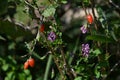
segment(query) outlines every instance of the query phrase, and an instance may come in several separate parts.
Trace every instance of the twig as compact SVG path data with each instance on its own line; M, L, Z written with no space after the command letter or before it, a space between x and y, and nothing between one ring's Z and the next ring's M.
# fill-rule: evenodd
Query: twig
M26 4L34 9L38 10L39 14L41 14L42 14L40 10L39 9L39 8L35 1L33 0L33 2L35 6L31 5L28 1L24 0L24 1ZM41 15L41 18L39 18L40 20L40 24L44 23L43 22L43 16Z
M103 80L107 80L106 79L108 76L109 75L111 74L111 71L112 73L119 64L120 64L120 59L110 70L108 74Z
M20 57L22 58L26 57L30 54L27 54L22 56Z
M84 3L82 3L82 6L85 12L86 17L87 16L87 12L86 9L84 5Z
M82 5L82 6L84 10L86 16L87 16L87 12L85 7L83 2ZM88 28L88 23L87 26ZM91 33L91 28L90 31Z
M94 0L90 0L91 5L92 9L92 11L94 19L95 29L98 30L97 27L97 21L94 9Z
M97 19L95 18L97 18L95 14L94 8L95 2L94 4L94 0L90 0L91 5L92 9L93 16L94 18L94 26L96 30L97 32L98 30ZM98 40L97 44L100 48L100 42Z
M64 63L64 67L67 73L71 80L73 80L73 75L75 77L73 72L71 71L70 67L69 67L67 62L66 61L65 57L62 46L60 49L63 59Z
M30 4L28 1L24 0L25 3L29 6L35 9L37 9L37 8Z
M120 10L120 6L119 6L116 4L111 0L109 0L109 4L110 3L116 8Z
M40 15L41 13L42 14L40 10L38 5L36 4L34 0L33 1L33 2L37 9ZM41 25L43 22L43 16L41 14L40 22Z

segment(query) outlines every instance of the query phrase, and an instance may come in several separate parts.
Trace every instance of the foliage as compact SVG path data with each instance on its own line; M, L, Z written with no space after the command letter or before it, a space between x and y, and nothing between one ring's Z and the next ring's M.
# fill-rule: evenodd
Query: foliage
M0 76L5 80L95 80L111 80L115 79L118 80L120 71L119 66L120 68L120 48L120 5L119 7L120 2L117 0L109 0L105 1L99 0L59 0L1 0L0 3L0 68L1 66L0 72ZM34 67L28 67L24 69L24 63L32 58L36 61ZM84 16L79 15L82 11Z

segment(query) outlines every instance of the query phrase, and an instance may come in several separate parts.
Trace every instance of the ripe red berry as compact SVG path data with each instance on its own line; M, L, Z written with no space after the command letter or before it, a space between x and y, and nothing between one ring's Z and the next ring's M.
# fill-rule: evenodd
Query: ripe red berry
M24 64L24 69L27 69L29 66L29 64L27 60Z
M92 24L93 22L93 18L91 14L87 15L87 20L89 24Z
M42 32L44 31L44 25L42 23L39 30L41 31L39 32Z
M35 63L35 60L33 58L29 58L31 59L28 59L28 64L29 62L30 67L34 67Z

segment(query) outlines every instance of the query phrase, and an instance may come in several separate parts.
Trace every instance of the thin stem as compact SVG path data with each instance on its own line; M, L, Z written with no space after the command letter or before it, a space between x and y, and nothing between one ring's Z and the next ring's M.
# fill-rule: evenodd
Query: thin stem
M64 67L67 73L71 80L73 80L76 75L73 70L74 69L71 69L69 65L66 61L64 53L62 48L61 46L61 50L60 48L63 59L64 63ZM77 39L76 46L77 46L79 39ZM77 48L76 47L74 52L75 53Z
M96 30L97 32L98 30L98 28L97 21L94 9L94 4L95 6L94 0L90 0L91 5L92 9L92 13L94 18L94 26ZM99 48L100 46L100 42L98 40L97 44Z
M109 75L111 74L111 71L112 73L119 64L120 64L120 59L110 70L108 74L103 80L107 80L106 79L108 76Z
M50 53L48 60L45 72L44 76L44 80L48 80L48 76L50 68L52 61L52 55Z
M79 36L76 41L75 46L73 50L73 54L74 54L71 58L70 56L69 62L69 64L70 66L72 62L75 54L77 50L77 49L79 42Z
M84 3L82 3L82 6L85 12L86 17L87 16L87 12L86 9L84 5Z
M65 57L62 49L61 52L63 59L64 63L63 61L63 67L67 73L71 80L73 80L73 78L71 74L71 71L67 63L66 62Z
M84 5L84 3L82 3L82 6L84 10L86 17L87 15L87 11ZM91 28L89 29L90 31L91 34ZM87 26L88 28L88 23Z
M55 63L58 69L58 70L60 73L62 77L62 80L66 80L64 78L64 75L61 68L60 69L59 64L57 60L58 60L56 56L55 57L55 52L53 48L51 47L47 41L47 40L44 34L41 34L44 39L46 42L48 46L49 50L50 50L53 57Z
M65 67L67 64L66 62L64 53L62 48L62 46L60 50L63 58L64 63Z
M120 10L120 6L116 4L111 0L109 0L109 4L110 3L116 8Z
M36 4L35 0L33 0L33 2L37 9L40 15L41 13L42 14L40 10L38 5ZM43 22L43 16L41 15L40 24L44 23Z
M94 0L90 0L92 11L94 19L94 24L96 25L94 25L96 30L98 30L97 27L97 21L94 9Z
M36 53L33 51L32 53L34 54L31 54L41 60L44 60L50 53L51 52L47 52L44 56L40 56Z
M56 65L62 77L62 80L65 80L64 75L62 71L59 66L59 64L57 60L57 57L56 59L54 55L53 54L53 58Z
M24 1L27 5L33 7L31 8L37 9L27 1L25 0Z

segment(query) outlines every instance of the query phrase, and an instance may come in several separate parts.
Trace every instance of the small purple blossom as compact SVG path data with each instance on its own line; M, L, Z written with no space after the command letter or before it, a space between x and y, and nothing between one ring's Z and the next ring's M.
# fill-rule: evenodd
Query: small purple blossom
M79 29L82 31L82 32L84 35L87 31L87 27L83 26Z
M56 38L56 36L54 32L50 32L48 35L48 41L49 39L52 43Z
M84 56L88 57L90 49L89 44L82 44L82 48L83 56Z

